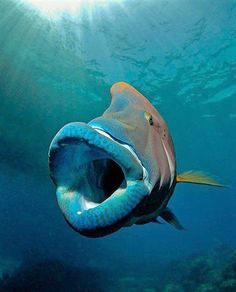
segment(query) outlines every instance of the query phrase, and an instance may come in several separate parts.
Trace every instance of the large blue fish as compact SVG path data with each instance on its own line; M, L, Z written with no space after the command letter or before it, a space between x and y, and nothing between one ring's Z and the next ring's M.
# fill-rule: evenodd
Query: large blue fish
M177 182L187 182L221 186L219 182L201 172L190 171L177 175L174 149L171 137L165 122L160 115L144 96L131 86L123 82L118 82L112 86L111 91L112 101L110 106L101 117L96 118L88 123L77 122L68 124L59 131L51 143L49 151L49 159L50 175L57 188L56 192L58 203L66 220L73 229L86 236L93 237L105 236L125 226L130 226L134 224L141 224L158 221L159 216L179 229L184 229L176 217L167 206L175 188Z

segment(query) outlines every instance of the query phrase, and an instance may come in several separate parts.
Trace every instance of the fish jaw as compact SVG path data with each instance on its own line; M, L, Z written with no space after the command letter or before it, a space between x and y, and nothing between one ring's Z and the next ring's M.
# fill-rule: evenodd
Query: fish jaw
M126 225L135 209L151 191L147 173L139 159L131 147L127 145L122 141L118 141L114 139L102 129L96 129L84 123L70 123L61 129L57 134L50 145L49 154L49 165L51 177L57 188L56 192L58 203L66 220L72 228L83 235L91 237L97 237L106 235L111 233Z

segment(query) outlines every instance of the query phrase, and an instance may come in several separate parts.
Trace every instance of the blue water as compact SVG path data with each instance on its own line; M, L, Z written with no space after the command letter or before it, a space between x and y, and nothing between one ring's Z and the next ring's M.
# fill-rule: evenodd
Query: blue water
M141 269L144 277L155 277L160 266L170 261L183 259L196 252L210 251L221 246L236 247L236 199L235 195L236 171L236 2L232 0L198 1L182 0L178 1L156 0L143 1L139 0L108 1L91 9L85 7L77 14L65 13L59 17L47 16L29 5L13 0L0 0L0 197L0 262L8 261L19 263L32 252L44 258L55 258L68 261L81 267L91 267L98 270L114 272L114 282L134 274ZM109 89L113 83L121 80L130 83L145 95L164 117L173 137L176 152L178 172L193 169L207 171L220 177L231 188L223 189L192 185L178 185L169 205L188 231L178 232L167 224L149 224L123 229L105 238L89 239L81 236L68 227L57 205L54 187L48 175L47 151L52 138L63 125L72 121L87 122L103 113L110 102Z

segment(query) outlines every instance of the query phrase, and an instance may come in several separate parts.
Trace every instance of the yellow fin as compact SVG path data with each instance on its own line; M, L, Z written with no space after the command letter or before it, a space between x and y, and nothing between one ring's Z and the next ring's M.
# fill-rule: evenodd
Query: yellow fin
M212 177L208 174L201 171L188 171L178 174L176 177L176 181L179 182L187 183L202 184L220 187L226 187L226 186L216 179Z

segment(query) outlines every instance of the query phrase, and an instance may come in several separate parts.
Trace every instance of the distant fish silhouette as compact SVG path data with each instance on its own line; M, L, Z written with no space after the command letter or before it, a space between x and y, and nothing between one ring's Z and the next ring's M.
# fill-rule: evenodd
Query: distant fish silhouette
M105 236L125 226L154 222L159 223L158 215L178 229L184 229L176 217L166 206L172 195L177 182L205 184L216 186L224 186L217 181L204 173L191 171L176 175L176 164L173 143L166 124L160 115L144 96L131 86L123 82L118 82L112 86L111 91L112 101L110 106L101 117L96 118L87 124L79 122L71 123L63 127L54 138L49 149L49 164L51 177L57 188L57 200L66 220L73 229L86 236L93 237Z

